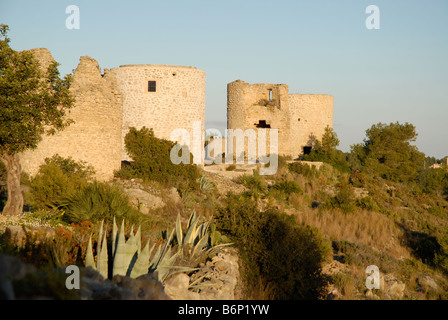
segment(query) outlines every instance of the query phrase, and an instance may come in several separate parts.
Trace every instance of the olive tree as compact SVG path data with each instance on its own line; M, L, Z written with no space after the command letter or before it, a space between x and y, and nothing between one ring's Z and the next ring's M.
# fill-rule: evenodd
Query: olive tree
M18 155L25 150L36 148L39 142L44 134L54 134L56 130L61 130L72 122L65 117L66 111L73 106L74 100L69 90L72 77L68 75L61 79L57 68L59 64L54 61L50 64L47 70L42 70L37 60L30 51L23 51L19 52L12 49L9 44L10 40L7 35L9 29L7 25L1 24L0 29L0 158L6 167L7 176L8 199L3 211L3 215L18 215L22 213L24 202L20 184L21 169Z

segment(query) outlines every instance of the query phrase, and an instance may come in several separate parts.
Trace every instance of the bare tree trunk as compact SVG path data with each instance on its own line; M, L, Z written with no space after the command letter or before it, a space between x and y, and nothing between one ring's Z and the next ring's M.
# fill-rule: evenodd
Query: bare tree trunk
M21 168L18 155L16 154L12 154L4 153L1 158L6 167L7 171L7 182L8 196L6 204L3 210L3 215L8 215L15 216L19 215L23 213L24 200L23 196L20 182L21 174Z

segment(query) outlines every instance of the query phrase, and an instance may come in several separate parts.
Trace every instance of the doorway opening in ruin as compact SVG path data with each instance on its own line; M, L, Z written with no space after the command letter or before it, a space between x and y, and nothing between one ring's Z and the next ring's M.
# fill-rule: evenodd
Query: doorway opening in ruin
M307 146L303 147L303 154L306 155L310 154L312 150L312 147L310 146Z
M266 120L259 120L259 122L254 124L257 128L271 128L270 124L268 124L267 125Z

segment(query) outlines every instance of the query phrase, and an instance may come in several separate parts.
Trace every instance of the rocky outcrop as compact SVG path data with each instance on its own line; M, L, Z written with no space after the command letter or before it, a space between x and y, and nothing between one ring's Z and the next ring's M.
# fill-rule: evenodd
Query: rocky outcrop
M236 292L238 288L239 274L238 257L235 249L230 248L221 251L210 261L200 264L200 270L190 276L183 274L177 274L168 279L165 283L165 291L167 295L176 300L233 300L238 298Z
M123 180L115 179L114 184L119 186L124 192L128 197L132 205L142 213L145 214L149 214L151 210L152 210L164 207L169 201L176 203L182 201L175 187L165 190L157 190L147 185L143 185L142 181L139 179Z

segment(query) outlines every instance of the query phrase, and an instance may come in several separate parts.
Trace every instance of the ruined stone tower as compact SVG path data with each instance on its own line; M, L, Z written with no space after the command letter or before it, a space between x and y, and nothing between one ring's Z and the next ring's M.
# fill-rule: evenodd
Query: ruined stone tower
M109 70L105 69L102 75L97 61L84 55L74 73L72 85L70 89L75 99L75 105L66 116L76 122L53 136L45 136L36 149L24 152L20 156L23 171L34 176L45 159L57 154L63 157L71 157L75 160L86 162L94 167L97 180L108 180L112 178L115 170L120 169L122 160L129 160L124 145L124 137L132 125L138 129L144 126L153 129L157 137L177 141L179 137L172 137L172 132L177 129L182 129L189 134L190 146L198 145L202 153L202 136L205 124L205 71L193 67L166 65L125 65ZM333 97L329 95L297 94L289 94L287 84L249 84L243 81L238 80L228 84L227 119L229 129L278 129L278 154L291 156L295 158L310 151L312 138L321 139L326 126L333 126ZM53 59L48 49L33 49L32 52L45 70ZM203 163L202 156L199 163Z
M70 157L78 161L84 161L93 166L96 172L96 178L100 180L107 180L113 177L113 172L121 166L122 103L121 96L117 89L115 75L106 69L103 76L97 61L87 56L82 56L73 76L73 80L70 90L76 99L73 107L67 116L75 122L52 136L44 136L36 150L28 150L20 155L22 170L32 175L36 174L40 166L46 158L58 154L63 157ZM53 59L50 52L46 49L33 49L32 52L39 62L42 68L46 69Z
M333 127L333 99L332 95L308 94L289 94L289 87L284 84L251 84L238 80L228 84L227 117L227 128L244 130L261 128L268 129L278 129L278 155L290 155L294 159L310 151L312 138L321 139L326 126Z
M129 160L124 145L124 138L130 127L135 127L139 129L144 126L148 128L153 128L154 132L157 137L169 140L173 130L180 128L187 130L193 139L193 122L200 122L202 133L205 125L205 72L194 67L165 65L125 65L110 70L116 75L118 88L123 97L123 118L122 127L123 149L123 160ZM190 144L194 143L191 139Z
M84 161L93 166L96 172L96 178L100 180L108 180L112 178L115 170L120 169L122 160L130 160L124 148L124 138L130 126L139 129L144 126L152 129L158 138L170 139L171 132L176 129L185 129L190 135L190 144L201 142L192 139L201 140L205 122L205 71L192 67L161 65L127 65L109 70L105 69L102 75L97 61L89 57L85 56L80 58L80 62L74 73L70 90L75 98L75 105L66 116L76 122L52 136L45 136L36 149L24 152L20 156L23 171L33 176L37 173L44 160L58 154L63 157L70 157L78 161ZM46 70L53 59L48 49L31 49L43 69ZM199 134L193 135L193 125L199 123Z

